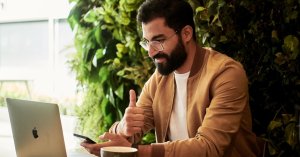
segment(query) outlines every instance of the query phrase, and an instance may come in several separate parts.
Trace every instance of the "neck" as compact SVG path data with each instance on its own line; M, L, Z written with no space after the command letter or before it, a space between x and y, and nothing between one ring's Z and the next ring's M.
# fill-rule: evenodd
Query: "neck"
M182 66L181 66L177 69L174 71L179 74L185 73L190 71L193 63L194 58L196 51L196 46L197 46L195 41L193 40L189 41L185 46L185 48L187 55L187 57L185 61Z

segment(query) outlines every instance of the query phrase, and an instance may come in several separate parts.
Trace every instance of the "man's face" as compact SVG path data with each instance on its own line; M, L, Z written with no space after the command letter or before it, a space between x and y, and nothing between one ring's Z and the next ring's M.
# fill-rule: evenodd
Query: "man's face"
M172 29L170 28L165 25L165 20L161 18L157 18L159 19L155 19L150 22L146 24L142 24L142 25L144 40L147 40L149 42L148 46L148 50L149 58L150 56L153 60L159 72L163 75L167 75L169 74L181 66L185 61L187 57L187 52L186 54L185 48L179 34L181 33L177 33Z
M159 72L163 75L167 75L169 74L178 68L183 64L186 59L187 55L184 47L182 43L181 38L180 41L178 41L175 48L169 53L161 51L159 52L154 56L152 58ZM155 62L156 59L163 59L166 61L162 62Z

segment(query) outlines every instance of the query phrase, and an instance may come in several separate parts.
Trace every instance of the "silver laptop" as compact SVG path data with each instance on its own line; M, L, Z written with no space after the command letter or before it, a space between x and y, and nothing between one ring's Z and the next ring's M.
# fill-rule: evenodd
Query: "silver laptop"
M64 141L59 111L58 104L37 102L17 99L6 98L7 105L9 113L15 146L17 157L67 157Z

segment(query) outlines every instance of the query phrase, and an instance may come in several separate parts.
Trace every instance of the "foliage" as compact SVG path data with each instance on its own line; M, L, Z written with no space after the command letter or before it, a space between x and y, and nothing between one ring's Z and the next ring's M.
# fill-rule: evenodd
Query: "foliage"
M0 107L6 107L5 97L14 98L25 99L30 97L30 94L26 87L26 83L20 81L20 82L8 82L2 81L4 82L0 82Z
M279 116L276 117L275 112L279 115L284 114L290 114L295 115L295 106L299 104L300 93L299 88L300 83L299 74L300 70L299 53L300 20L299 16L300 8L300 1L294 0L222 0L216 1L212 0L193 0L196 13L195 20L197 23L197 33L200 43L225 53L239 61L243 64L249 78L250 101L254 122L254 130L256 134L265 137L269 144L270 154L276 156L292 156L292 154L287 154L287 150L295 150L298 143L292 143L287 141L285 146L277 149L274 144L279 142L274 136L265 136L268 134L273 134L275 130L268 130L268 126L272 126L273 120L283 119ZM295 128L288 125L281 125L281 129L285 129L285 132L295 132ZM281 154L284 150L286 154ZM284 142L282 138L280 142Z
M138 93L145 82L153 71L153 66L149 58L146 57L147 53L137 44L140 39L135 17L136 17L136 11L142 0L71 0L74 6L69 15L68 20L75 34L75 44L77 52L70 61L71 68L77 72L77 78L86 94L84 102L78 111L80 124L79 131L95 137L109 129L113 122L121 118L125 109L128 105L129 99L129 90L134 89Z
M204 46L209 46L234 58L243 64L249 78L250 104L252 110L254 131L258 135L266 138L269 143L269 148L271 156L292 156L292 154L281 153L290 150L296 150L299 143L285 142L285 138L271 135L284 129L285 134L290 135L294 130L294 119L290 118L291 123L281 123L280 127L273 127L274 121L283 121L284 117L276 115L290 115L295 118L294 107L300 103L299 83L299 48L300 25L299 14L300 0L189 0L195 11L196 33L198 38L198 42ZM76 35L75 43L77 52L70 64L77 74L77 78L87 94L84 104L79 111L80 118L87 133L97 128L100 132L108 129L113 121L120 119L128 103L128 90L132 88L139 92L143 84L153 71L153 65L149 60L146 53L137 45L140 38L140 29L137 25L135 18L137 8L143 0L70 0L74 5L68 20ZM285 143L284 147L278 143ZM87 129L91 125L95 126Z
M269 144L268 143L268 148L270 155L277 156L286 156L290 157L295 156L299 156L300 152L300 146L298 143L299 137L299 133L298 135L299 128L296 126L300 123L298 123L296 117L291 114L283 114L279 116L281 117L276 117L272 120L268 126L268 130L267 132L266 139Z

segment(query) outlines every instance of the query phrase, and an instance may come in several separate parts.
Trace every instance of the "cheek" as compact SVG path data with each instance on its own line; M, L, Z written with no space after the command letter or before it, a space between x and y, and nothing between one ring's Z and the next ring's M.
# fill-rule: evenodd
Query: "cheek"
M168 54L169 56L176 48L178 43L176 42L170 42L171 43L167 43L169 44L164 47L164 53Z

